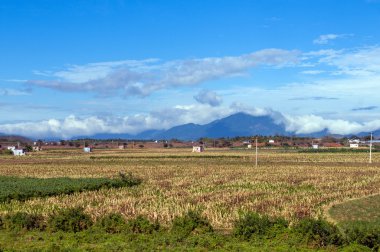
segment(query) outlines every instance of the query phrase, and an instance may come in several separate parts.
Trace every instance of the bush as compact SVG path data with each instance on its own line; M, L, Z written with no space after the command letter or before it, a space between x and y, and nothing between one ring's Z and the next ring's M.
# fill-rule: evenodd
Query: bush
M376 252L380 247L380 227L369 226L365 225L355 225L354 227L350 227L346 229L345 228L346 237L348 238L346 238L349 243L353 243L353 242L366 246L375 250Z
M141 184L142 180L140 178L136 177L133 176L132 173L129 172L128 174L122 173L124 172L119 172L119 175L122 182L124 186L130 187L133 186Z
M373 251L369 248L365 246L354 243L352 244L350 244L342 249L341 252L370 252Z
M311 241L315 242L318 246L335 245L342 245L342 238L340 233L337 227L331 224L326 221L319 219L318 220L311 218L303 218L294 228L294 230L303 236L307 241L307 242Z
M68 209L64 209L50 216L48 223L49 229L54 232L59 231L74 232L78 232L84 230L88 228L93 224L90 216L84 213L83 208L70 208Z
M23 212L18 212L14 214L8 214L4 216L0 222L2 222L3 229L4 228L10 230L34 230L32 229L44 230L45 226L43 217L40 215L30 214Z
M199 234L200 233L208 233L213 232L213 229L211 225L208 220L201 215L198 211L189 211L188 213L181 217L176 217L173 221L172 228L172 232L181 236L181 237L185 237L193 233Z
M152 223L146 218L142 216L139 216L134 219L132 219L127 222L127 226L128 230L134 233L145 234L151 234L154 232L159 230L160 228L160 226L158 222Z
M115 233L120 233L126 229L126 223L123 217L119 214L112 213L104 217L97 222L97 226L99 226L108 233L114 234Z
M285 219L281 218L270 219L267 215L260 215L256 213L252 212L248 212L241 216L235 223L233 232L235 236L241 237L245 239L250 239L254 235L266 235L270 229L274 227L281 228L288 228L288 223Z

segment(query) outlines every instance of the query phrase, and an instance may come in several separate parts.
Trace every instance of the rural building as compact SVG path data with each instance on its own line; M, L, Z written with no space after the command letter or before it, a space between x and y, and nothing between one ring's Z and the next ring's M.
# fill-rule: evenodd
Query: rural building
M350 139L347 141L351 144L359 144L360 143L360 139Z
M252 147L252 144L248 144L247 147L249 149L253 148Z
M314 149L319 149L319 145L317 144L313 144L312 147Z
M32 149L33 147L33 151L40 151L43 149L41 147L37 146L33 146Z
M274 144L275 142L275 141L271 139L267 142L270 144Z
M14 156L20 156L25 155L25 153L23 149L13 149L12 151Z
M89 153L93 150L89 147L84 147L83 150L85 153Z
M125 149L124 145L119 145L118 148L121 149Z
M352 148L358 148L359 146L359 144L357 143L350 143L349 147Z
M193 146L193 148L192 152L203 152L204 151L204 147L202 146Z
M16 147L14 146L9 146L8 145L7 150L11 150L12 151L16 149Z

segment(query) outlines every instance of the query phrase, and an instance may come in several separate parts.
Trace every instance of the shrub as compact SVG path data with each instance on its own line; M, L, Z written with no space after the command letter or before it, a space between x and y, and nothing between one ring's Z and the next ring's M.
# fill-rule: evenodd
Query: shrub
M331 224L324 220L319 219L307 218L303 218L294 228L294 230L303 236L307 241L307 242L311 241L315 242L318 246L335 245L342 245L342 238L340 233L337 227Z
M370 252L373 251L369 248L365 246L354 243L352 244L350 244L342 249L341 252Z
M254 235L263 235L268 234L268 232L272 227L283 228L288 228L288 223L285 219L281 218L277 218L271 219L265 215L260 215L256 213L252 212L248 212L241 216L235 223L233 232L235 236L241 237L245 239L250 239Z
M119 172L120 179L122 180L124 186L128 186L129 187L141 184L142 180L140 178L136 177L133 176L132 173L129 172L128 174L122 173L124 172Z
M2 224L3 228L10 230L31 230L35 229L42 230L45 228L44 221L43 217L40 215L30 214L23 212L18 212L14 214L8 214L4 216L2 220Z
M67 209L64 209L50 216L48 223L49 229L54 232L56 231L77 232L84 230L88 228L93 224L90 216L84 213L83 208L71 208Z
M363 225L355 225L354 227L350 227L346 229L345 230L347 241L350 243L356 242L357 243L366 246L375 250L376 252L380 247L380 227Z
M98 227L99 226L108 233L114 234L115 233L120 233L124 230L126 229L126 223L123 217L119 214L112 213L104 217L97 222Z
M134 233L152 234L154 232L159 230L160 226L158 222L152 223L146 218L142 216L139 216L134 219L132 219L127 222L127 226L128 230Z
M208 220L201 215L198 211L190 211L181 217L177 217L173 220L172 231L172 232L177 234L183 237L185 237L193 233L199 234L200 233L208 233L213 232L213 229L211 225Z

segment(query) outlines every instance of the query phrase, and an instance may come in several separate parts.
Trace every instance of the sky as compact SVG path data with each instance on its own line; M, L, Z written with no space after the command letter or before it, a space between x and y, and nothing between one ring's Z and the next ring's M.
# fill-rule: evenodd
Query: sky
M352 134L380 129L380 28L380 0L304 0L194 0L190 1L158 0L33 0L0 0L0 133L25 135L34 138L55 137L64 139L99 133L127 133L134 134L151 129L165 129L185 123L204 124L238 112L244 112L254 115L268 115L285 125L288 132L311 133L326 129L332 134Z

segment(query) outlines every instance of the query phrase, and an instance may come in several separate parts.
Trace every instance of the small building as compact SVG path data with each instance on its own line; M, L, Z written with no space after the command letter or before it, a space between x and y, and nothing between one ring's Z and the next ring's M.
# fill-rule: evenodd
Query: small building
M11 150L12 151L16 149L16 147L14 146L9 146L8 145L7 150Z
M204 151L204 147L202 146L193 146L193 148L192 152L203 152Z
M272 139L271 139L267 142L270 144L274 144L276 142Z
M123 149L125 149L124 145L119 145L118 148L122 150Z
M90 147L84 147L83 150L85 153L89 153L92 152L92 148Z
M252 144L248 144L247 147L249 149L253 148L252 147Z
M25 153L23 149L13 149L12 151L14 156L21 156L25 155Z
M347 141L351 144L359 144L360 143L360 139L350 139Z
M349 147L352 148L358 148L359 146L359 144L357 143L350 143Z
M319 145L317 144L312 144L312 148L315 149L319 149Z
M32 149L33 151L38 152L36 151L40 151L43 149L41 147L37 146L33 146Z

